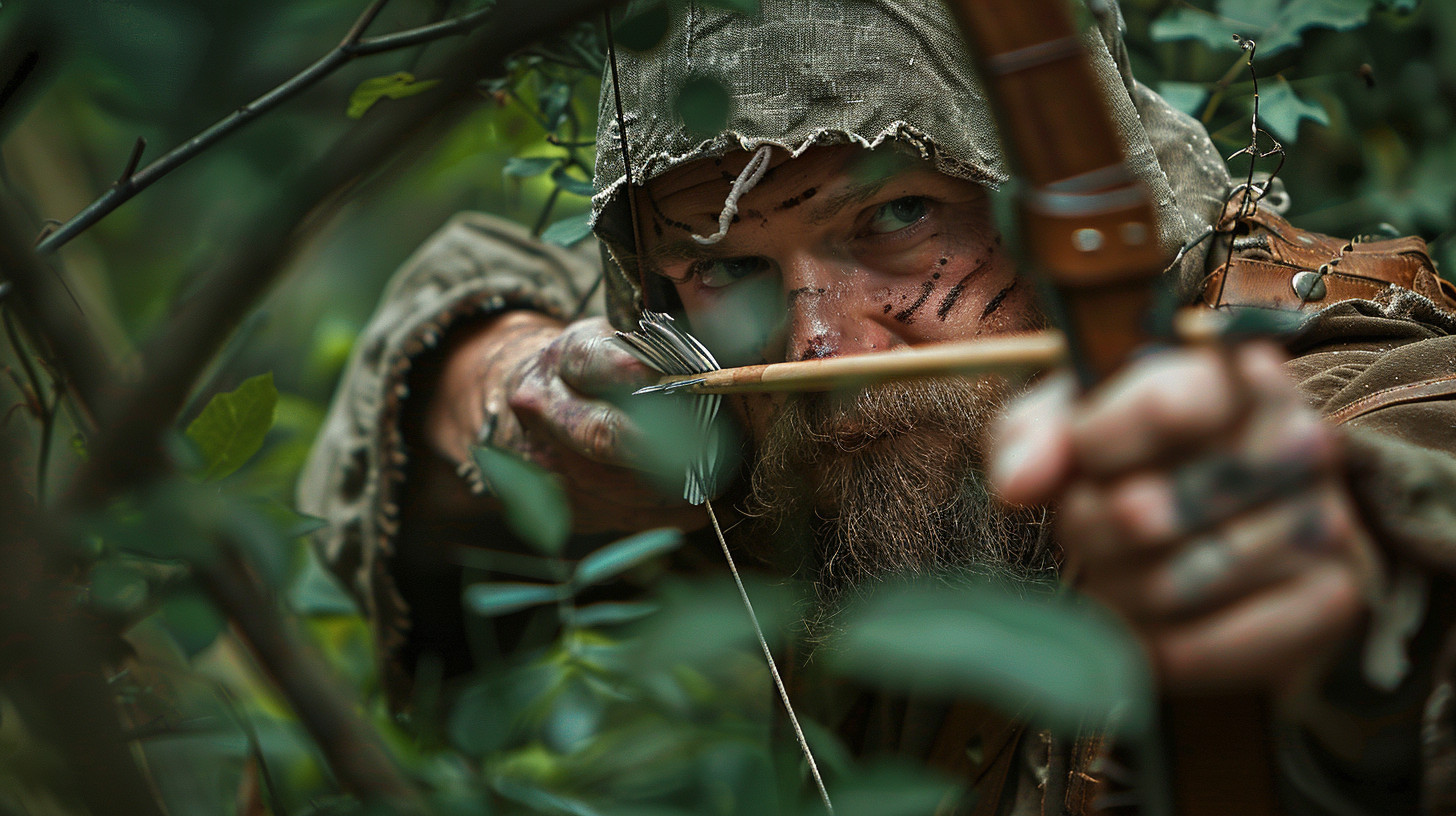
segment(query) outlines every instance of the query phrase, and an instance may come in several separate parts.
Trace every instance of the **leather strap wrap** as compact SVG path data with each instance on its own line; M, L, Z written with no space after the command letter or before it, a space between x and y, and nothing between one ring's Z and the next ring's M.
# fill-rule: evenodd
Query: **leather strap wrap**
M1260 209L1246 217L1234 219L1227 213L1220 229L1232 231L1234 246L1233 256L1206 279L1201 302L1213 308L1254 307L1313 313L1343 300L1372 298L1392 285L1419 293L1447 310L1456 312L1456 286L1438 276L1424 240L1414 236L1383 240L1342 239L1299 229L1268 210Z

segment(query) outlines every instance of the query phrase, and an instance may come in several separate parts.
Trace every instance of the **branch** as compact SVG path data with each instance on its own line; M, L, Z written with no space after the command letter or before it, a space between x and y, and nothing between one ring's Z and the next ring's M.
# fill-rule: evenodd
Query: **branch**
M466 32L484 22L493 8L472 12L452 20L367 40L361 40L363 32L388 0L374 0L355 22L341 43L307 68L261 96L243 106L135 173L124 173L117 183L40 242L36 248L42 255L52 253L163 177L251 122L320 82L357 57L391 51Z
M242 319L282 273L287 262L312 227L342 203L343 194L393 156L407 153L407 145L476 103L474 87L479 78L502 70L507 55L574 20L601 12L610 0L503 0L492 7L497 25L481 29L435 73L443 79L438 91L399 101L348 132L322 163L291 178L275 203L220 256L228 260L188 289L194 293L189 300L175 304L173 317L143 349L143 379L132 388L118 388L107 396L110 409L99 424L105 430L93 447L91 459L70 490L72 499L88 506L163 471L159 441L174 421L196 379Z
M76 594L54 578L46 556L69 551L66 543L41 524L34 504L26 500L17 470L0 461L0 575L0 684L19 710L32 735L55 746L71 772L70 787L92 814L126 813L141 816L163 816L148 781L138 767L123 734L114 694L103 672L104 649L95 626L82 617Z
M263 589L252 570L245 565L230 542L218 542L219 559L195 566L195 573L210 597L235 625L244 642L289 703L319 748L342 786L365 801L388 805L393 813L422 813L426 810L415 789L404 777L375 729L355 712L353 702L339 691L339 683L321 657L307 644L290 619L279 613L274 599Z

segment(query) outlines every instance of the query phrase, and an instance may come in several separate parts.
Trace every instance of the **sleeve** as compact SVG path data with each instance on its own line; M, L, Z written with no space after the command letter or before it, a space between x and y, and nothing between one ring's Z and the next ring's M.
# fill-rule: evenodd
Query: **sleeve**
M1371 813L1416 813L1452 799L1456 778L1449 714L1441 704L1452 696L1451 638L1456 577L1456 318L1420 295L1393 288L1373 300L1345 301L1318 314L1296 344L1297 357L1288 365L1307 401L1345 430L1349 461L1348 480L1357 509L1383 556L1386 587L1373 601L1364 636L1342 656L1280 737L1281 766L1294 798L1312 812Z
M300 479L297 495L299 509L328 523L316 539L320 557L356 599L376 636L377 651L388 683L390 656L402 644L409 613L389 568L400 523L400 493L409 457L401 421L408 398L412 365L456 326L514 309L534 309L566 321L580 316L582 303L596 292L601 264L585 255L540 243L519 225L479 213L458 214L414 253L395 274L357 343Z

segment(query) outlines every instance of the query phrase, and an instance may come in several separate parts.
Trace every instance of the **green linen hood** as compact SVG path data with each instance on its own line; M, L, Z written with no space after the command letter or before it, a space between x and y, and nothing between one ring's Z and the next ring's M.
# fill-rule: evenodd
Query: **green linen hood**
M620 139L625 129L634 182L640 186L673 168L700 159L772 144L797 156L815 145L853 143L869 148L888 144L933 163L938 172L996 187L1009 177L990 108L959 32L942 0L762 0L759 13L745 14L692 2L667 4L667 33L646 51L616 48L623 115L619 123L610 69L604 78L599 115L593 221L608 253L606 287L609 317L618 328L634 327L643 307L634 260ZM1098 24L1086 35L1133 173L1148 186L1159 209L1161 241L1171 250L1213 220L1229 185L1227 172L1202 127L1132 79L1126 68L1117 5L1111 0L1091 0L1089 6ZM727 124L722 132L706 136L689 129L675 108L683 87L706 80L721 86L728 94Z

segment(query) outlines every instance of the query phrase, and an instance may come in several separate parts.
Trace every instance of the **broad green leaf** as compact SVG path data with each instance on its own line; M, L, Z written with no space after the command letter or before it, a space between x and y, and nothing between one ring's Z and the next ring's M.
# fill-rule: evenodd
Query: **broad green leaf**
M552 555L559 554L571 531L571 512L563 489L555 477L539 467L492 448L477 447L472 449L473 458L490 488L503 504L505 520L514 532L542 552Z
M658 44L666 33L670 22L669 10L662 3L655 3L636 11L618 23L614 23L612 32L616 44L627 49L640 52L649 50Z
M1027 598L990 584L956 587L907 584L891 587L851 609L844 619L843 633L829 657L832 665L856 677L900 690L977 698L1039 726L1069 735L1083 728L1102 728L1137 740L1150 735L1153 724L1154 694L1149 670L1140 648L1124 627L1099 607L1059 593Z
M531 178L545 173L558 164L559 159L552 157L510 157L506 162L503 172L506 176L521 178Z
M347 111L349 117L355 119L362 118L368 110L382 98L400 99L415 95L428 90L438 84L439 80L416 81L413 74L406 72L398 72L390 75L372 78L362 81L351 94Z
M1303 32L1314 27L1346 31L1364 24L1377 0L1291 0L1281 6L1276 0L1221 0L1216 14L1189 7L1179 7L1153 22L1150 32L1155 41L1196 39L1216 48L1234 50L1241 48L1232 35L1238 35L1255 40L1258 46L1257 55L1267 57L1300 45Z
M595 192L591 181L585 181L571 176L563 166L553 171L552 177L554 182L565 191L580 196L590 198Z
M225 620L205 597L197 590L185 590L173 595L162 602L160 612L164 626L190 658L210 646L224 626Z
M922 816L926 814L945 812L945 803L953 799L958 784L925 768L895 765L883 765L876 767L858 769L835 780L828 787L835 806L836 816ZM804 813L813 813L816 808L807 808Z
M93 605L101 609L114 612L127 613L136 609L147 599L148 585L145 577L133 567L113 560L107 560L96 563L91 572L90 595Z
M477 583L466 588L464 598L470 610L483 616L497 616L560 600L563 594L563 588L555 585L516 583Z
M554 130L561 126L571 101L571 86L565 82L553 81L548 84L540 91L538 99L540 112L549 130Z
M644 532L612 543L591 553L581 560L577 566L573 580L579 586L587 586L602 582L653 558L676 549L683 543L682 532L673 528L664 528Z
M1184 82L1166 81L1158 84L1158 93L1171 105L1178 110L1195 117L1199 117L1209 96L1208 88L1204 84Z
M656 613L659 608L656 604L624 602L601 602L576 609L573 620L577 627L598 627L619 625L636 621Z
M306 552L304 565L288 592L289 607L302 615L317 616L348 615L358 614L358 607L336 578L321 565L317 556L311 550Z
M590 212L565 218L553 224L542 233L541 239L549 243L565 247L571 247L583 240L591 234Z
M1297 140L1300 123L1307 119L1326 126L1330 123L1329 115L1322 106L1306 101L1299 96L1288 82L1281 78L1277 78L1272 82L1263 83L1260 89L1259 112L1260 124L1286 142Z
M706 138L717 134L724 130L732 113L732 100L726 88L718 81L709 77L701 76L688 80L680 90L674 106L688 131L696 136Z
M205 469L201 477L203 481L213 481L231 474L259 449L276 416L278 393L273 382L273 376L271 372L245 380L236 390L214 396L200 414L186 429L186 436L196 444L203 455Z

